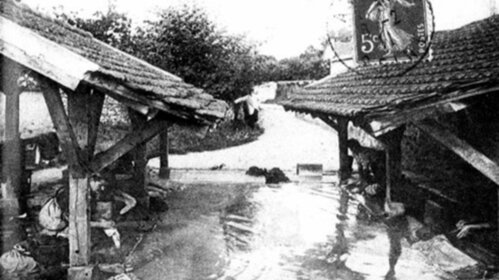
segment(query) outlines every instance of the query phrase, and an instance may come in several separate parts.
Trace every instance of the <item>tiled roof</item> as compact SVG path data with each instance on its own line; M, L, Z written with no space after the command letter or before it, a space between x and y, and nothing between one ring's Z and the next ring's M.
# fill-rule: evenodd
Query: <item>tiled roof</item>
M493 87L499 88L499 14L486 19L472 23L455 30L436 32L433 42L433 58L431 62L427 61L422 62L413 69L402 76L396 76L408 67L408 63L365 66L360 66L354 71L349 71L333 77L328 77L303 89L290 94L288 99L278 102L287 109L355 118L371 118L396 111L401 111L425 104L429 104L450 99L455 100L469 96L471 92L484 91Z
M210 95L195 87L182 81L182 79L112 47L96 39L89 33L83 31L51 18L40 14L21 4L14 3L10 0L1 0L0 5L0 15L64 47L98 65L99 69L92 74L111 79L126 87L143 98L162 101L166 107L181 111L183 116L197 120L206 121L211 121L224 117L228 107L225 102L215 99Z

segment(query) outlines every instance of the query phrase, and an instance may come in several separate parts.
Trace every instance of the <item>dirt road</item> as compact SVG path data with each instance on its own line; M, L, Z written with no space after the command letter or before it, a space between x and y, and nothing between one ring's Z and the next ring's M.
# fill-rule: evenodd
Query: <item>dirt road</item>
M323 164L324 170L337 170L338 166L337 139L336 132L324 124L305 116L301 117L291 112L285 112L281 106L264 104L261 116L260 124L265 130L264 134L256 141L248 144L223 150L195 153L184 155L171 155L169 164L173 168L206 169L223 164L225 169L246 169L252 166L267 168L279 167L284 170L294 170L297 163L310 163ZM148 163L152 166L159 167L159 159L153 159Z

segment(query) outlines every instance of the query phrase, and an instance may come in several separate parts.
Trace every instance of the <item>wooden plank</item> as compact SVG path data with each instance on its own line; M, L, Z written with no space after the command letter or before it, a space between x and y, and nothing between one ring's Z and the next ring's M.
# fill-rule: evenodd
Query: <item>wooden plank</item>
M77 142L77 140L63 104L58 85L48 79L39 76L37 79L41 88L47 107L63 150L67 160L70 165L79 165L79 148Z
M488 178L499 186L499 165L474 148L465 141L461 139L437 122L433 120L428 120L415 124L424 132L448 148L459 156L464 160L475 168Z
M167 127L167 121L159 119L154 119L147 122L142 129L132 132L126 136L112 147L106 151L96 155L90 165L91 170L97 172L101 170L109 165L125 154L129 152L133 149L139 144L150 139L162 131Z
M70 89L74 90L87 72L95 71L99 69L98 65L58 44L47 39L41 36L27 28L21 26L1 16L0 17L0 34L3 34L0 38L0 53L23 65L38 72Z
M168 130L168 126L165 130L160 133L160 166L159 177L163 179L169 179L170 175L169 162L169 143Z
M343 180L348 178L350 172L349 171L351 167L349 163L348 154L348 148L347 144L348 138L348 119L342 118L337 119L338 128L337 133L338 131L339 153L340 169L340 179Z
M69 258L71 267L84 267L90 264L91 243L90 220L90 203L89 174L73 164L69 168L69 244L70 254ZM75 92L68 93L68 116L76 138L78 145L82 151L81 157L84 162L88 162L90 156L87 151L89 140L90 104L90 88L79 86Z

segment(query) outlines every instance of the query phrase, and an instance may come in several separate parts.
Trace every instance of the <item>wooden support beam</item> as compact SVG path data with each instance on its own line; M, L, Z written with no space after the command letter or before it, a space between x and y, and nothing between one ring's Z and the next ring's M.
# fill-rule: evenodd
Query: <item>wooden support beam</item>
M159 177L163 179L168 179L170 178L169 157L169 147L168 130L168 126L164 131L160 133L160 168Z
M351 167L350 162L348 158L348 148L347 144L348 138L348 119L343 118L339 118L337 121L338 126L337 133L338 131L339 152L340 170L339 174L340 176L340 180L348 179L347 178L350 172L349 171Z
M22 174L23 170L21 154L22 153L21 144L19 122L20 97L21 89L18 84L18 80L22 72L21 66L8 59L4 58L1 71L2 73L2 87L6 96L5 105L5 122L4 141L2 153L3 153L2 174L2 204L6 205L0 212L2 217L1 221L3 225L9 224L9 219L14 216L19 215L21 208L26 208L25 200L20 201L20 196L23 191L21 190ZM16 226L11 238L7 238L2 231L3 245L7 248L2 248L4 252L17 242L21 241L21 228Z
M93 158L97 141L99 125L105 98L105 94L102 93L96 90L92 90L90 95L89 100L90 105L89 110L88 143L88 154L90 158Z
M118 159L125 154L129 152L133 149L139 144L144 142L150 139L162 131L167 127L167 122L164 120L158 119L154 119L147 122L142 128L132 132L126 136L112 147L106 151L96 155L90 165L90 169L96 172L100 171Z
M147 208L149 207L149 203L148 196L146 189L146 176L147 178L146 169L148 160L147 159L147 142L150 138L137 144L133 150L134 170L134 188L129 190L130 194L137 199L139 204L141 204ZM133 131L139 131L143 129L147 124L147 116L142 115L133 110L129 109L128 113L132 124L131 129ZM154 136L161 132L168 127L164 124L163 128L153 135Z
M77 164L70 164L69 169L69 244L70 254L69 258L71 267L67 275L73 275L74 270L79 270L83 267L87 267L90 263L91 243L90 220L90 198L89 179L90 175L86 170L79 168ZM82 87L78 87L76 91L68 93L68 116L80 149L81 149L81 160L86 164L89 160L91 156L88 152L89 137L90 111L91 102L90 101L91 92L90 88ZM89 278L75 278L69 280L80 279L91 279Z
M59 86L54 82L46 78L39 76L37 79L41 88L46 104L60 142L64 153L69 164L79 165L80 160L79 157L79 149L76 137L73 130L72 126L66 113L59 89Z
M327 116L321 115L317 116L328 125L337 131L338 131L339 127L338 122L336 122Z
M378 138L382 142L385 147L385 158L386 182L387 196L391 195L390 194L391 187L398 185L398 183L402 176L402 154L401 143L405 129L405 126L401 126L394 130L389 132Z
M433 120L428 120L415 124L424 132L436 140L459 156L464 160L475 168L488 178L499 186L499 165L474 148L465 141L461 139L437 122Z
M5 126L3 152L3 171L2 177L6 184L2 188L2 199L17 199L20 189L22 171L21 160L21 150L20 130L19 126L20 122L20 117L19 113L20 107L20 99L21 89L18 84L18 80L22 72L20 67L21 66L10 60L4 58L2 68L2 84L3 90L6 96L5 105Z

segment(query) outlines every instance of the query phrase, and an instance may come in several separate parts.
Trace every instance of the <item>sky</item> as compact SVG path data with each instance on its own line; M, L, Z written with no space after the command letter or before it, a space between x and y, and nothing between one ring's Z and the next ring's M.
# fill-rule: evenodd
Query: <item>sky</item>
M310 44L318 47L330 28L331 22L331 15L338 9L343 9L342 0L139 0L114 0L118 11L127 13L131 18L138 22L151 18L158 9L185 4L194 4L205 9L213 20L221 27L231 33L244 34L253 42L258 42L260 53L274 56L280 59L300 55ZM493 1L499 11L499 0L430 0L435 10L436 30L456 28L470 22L484 18L490 15L490 6ZM20 0L28 5L49 11L54 7L62 7L67 11L77 11L84 16L89 16L96 11L106 11L108 6L108 0L87 0L83 1L65 0Z

